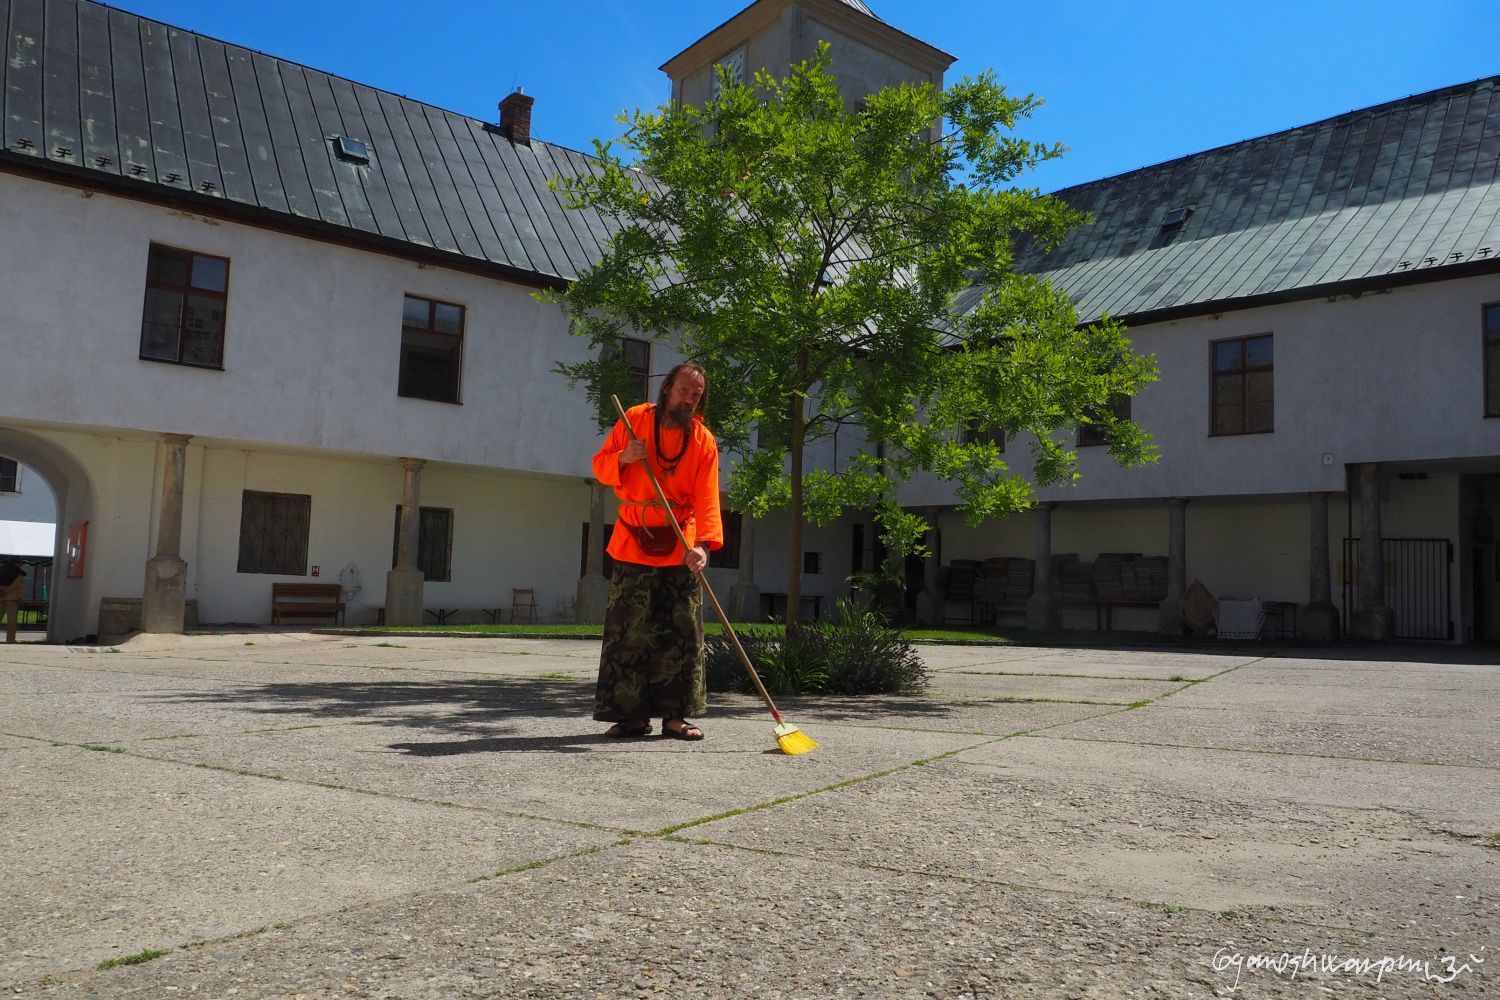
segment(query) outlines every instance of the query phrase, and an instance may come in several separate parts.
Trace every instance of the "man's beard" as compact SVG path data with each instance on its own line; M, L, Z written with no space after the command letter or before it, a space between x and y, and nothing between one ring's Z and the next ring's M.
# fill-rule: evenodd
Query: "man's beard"
M675 406L668 406L664 412L665 422L668 426L676 428L684 428L689 425L694 415L695 407L689 404L679 404Z

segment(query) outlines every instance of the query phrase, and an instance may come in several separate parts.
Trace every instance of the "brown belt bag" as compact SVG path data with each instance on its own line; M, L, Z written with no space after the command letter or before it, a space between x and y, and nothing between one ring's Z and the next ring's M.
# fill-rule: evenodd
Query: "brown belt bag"
M653 527L625 525L633 534L638 545L645 554L655 557L667 556L675 551L678 544L676 536L668 525Z

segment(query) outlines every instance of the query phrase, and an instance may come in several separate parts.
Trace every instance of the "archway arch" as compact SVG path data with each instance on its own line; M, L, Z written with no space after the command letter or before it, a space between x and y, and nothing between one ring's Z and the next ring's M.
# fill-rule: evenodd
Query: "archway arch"
M92 631L93 616L89 609L87 552L81 578L68 575L67 545L70 526L95 522L96 492L92 479L79 459L61 444L31 432L0 425L0 454L16 459L40 475L52 492L56 502L57 522L54 543L55 564L53 573L47 637L49 641L64 641L82 636Z

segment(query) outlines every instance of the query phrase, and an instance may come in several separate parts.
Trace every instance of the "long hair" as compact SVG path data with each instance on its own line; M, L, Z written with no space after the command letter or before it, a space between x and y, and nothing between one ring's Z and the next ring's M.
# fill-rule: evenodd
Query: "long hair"
M19 562L13 559L5 562L0 568L0 586L8 586L17 579L26 575L20 566Z
M659 393L657 404L658 408L664 411L667 407L668 395L673 384L678 375L686 370L695 373L704 380L704 391L697 404L694 415L699 418L705 418L709 394L708 379L707 374L703 367L691 361L684 361L674 366L663 379Z

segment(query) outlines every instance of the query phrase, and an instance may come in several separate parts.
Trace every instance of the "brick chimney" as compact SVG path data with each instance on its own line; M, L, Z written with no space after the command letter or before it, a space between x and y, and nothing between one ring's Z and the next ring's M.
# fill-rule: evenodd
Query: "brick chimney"
M531 113L535 98L524 94L520 87L515 92L508 95L499 103L500 118L499 129L510 138L513 143L530 146L531 142Z

